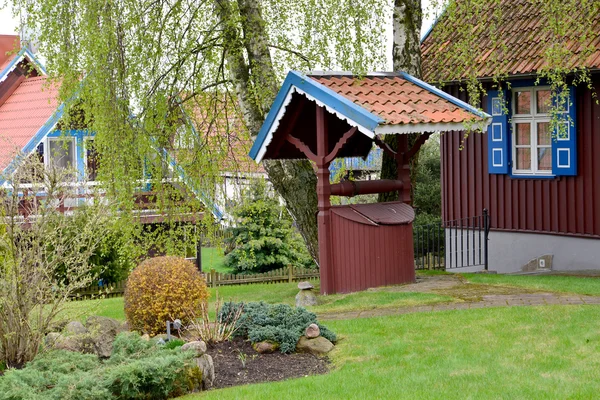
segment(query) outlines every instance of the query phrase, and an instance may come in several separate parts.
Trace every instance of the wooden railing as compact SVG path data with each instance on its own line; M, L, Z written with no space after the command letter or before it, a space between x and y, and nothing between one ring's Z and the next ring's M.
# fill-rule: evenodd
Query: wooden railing
M212 268L210 272L201 274L205 277L208 286L213 287L229 285L242 285L246 284L294 282L304 280L314 280L319 279L319 271L316 269L311 269L297 268L291 266L283 268L260 274L228 274L217 272ZM125 290L125 281L123 281L100 287L96 285L92 286L80 291L71 298L74 300L82 300L100 297L117 297L122 296Z

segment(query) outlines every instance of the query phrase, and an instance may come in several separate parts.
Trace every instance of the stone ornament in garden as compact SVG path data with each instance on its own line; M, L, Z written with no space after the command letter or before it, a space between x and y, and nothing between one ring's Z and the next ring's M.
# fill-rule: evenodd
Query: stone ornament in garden
M318 325L314 323L312 323L306 328L305 332L305 336L309 339L315 338L319 336L320 336L320 329Z
M296 307L300 307L315 306L317 305L317 298L315 294L312 290L314 287L309 281L305 281L298 284L298 288L300 289L299 293L295 296L295 303Z

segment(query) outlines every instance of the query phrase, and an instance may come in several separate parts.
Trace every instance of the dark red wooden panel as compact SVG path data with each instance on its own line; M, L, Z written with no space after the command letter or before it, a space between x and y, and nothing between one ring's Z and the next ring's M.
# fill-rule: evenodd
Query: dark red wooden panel
M463 132L445 133L441 138L442 164L442 216L445 221L481 215L483 208L489 208L492 229L556 233L600 237L600 155L600 105L596 104L589 89L581 87L577 90L578 161L578 175L574 177L561 177L550 180L513 178L507 175L490 175L487 171L487 134L472 134L464 143L464 150L460 150ZM592 79L595 93L600 93L600 74L595 74ZM460 92L457 87L450 87L448 93L464 99L464 92Z

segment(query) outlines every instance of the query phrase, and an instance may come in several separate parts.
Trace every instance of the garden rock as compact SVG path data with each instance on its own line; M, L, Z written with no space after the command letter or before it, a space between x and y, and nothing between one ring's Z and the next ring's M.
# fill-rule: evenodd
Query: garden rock
M206 343L203 341L194 341L192 342L186 343L182 346L181 347L181 351L193 350L197 353L195 354L199 357L202 356L206 353L207 347Z
M331 351L334 347L333 343L327 339L321 336L314 338L310 339L305 336L301 336L298 342L296 349L297 352L305 353L309 353L317 355L323 355Z
M56 332L51 332L47 334L44 340L44 344L49 347L53 347L57 339L61 336L60 333Z
M296 307L302 307L313 306L317 305L317 299L315 294L310 290L302 290L296 295L295 299L295 303Z
M203 388L207 388L212 385L215 377L214 369L214 365L211 355L205 354L200 357L195 358L195 362L197 366L198 366L202 373L202 380Z
M72 321L67 324L63 330L63 332L67 335L80 335L88 333L88 330L81 322L77 321Z
M306 328L305 335L308 339L316 338L320 336L320 329L318 325L314 323L312 323Z
M145 333L147 334L143 334L141 337L142 340L146 341L150 341L150 337L149 334Z
M279 349L279 344L272 341L263 341L252 344L252 346L257 353L263 354L267 354L274 353L275 351Z
M77 335L69 336L61 335L57 337L54 343L54 348L57 349L66 350L76 352L95 354L95 345L93 339L87 334L81 334Z
M96 316L91 316L86 322L86 326L94 343L95 353L102 358L109 358L112 352L113 343L117 334L121 332L122 326L121 322L111 318Z

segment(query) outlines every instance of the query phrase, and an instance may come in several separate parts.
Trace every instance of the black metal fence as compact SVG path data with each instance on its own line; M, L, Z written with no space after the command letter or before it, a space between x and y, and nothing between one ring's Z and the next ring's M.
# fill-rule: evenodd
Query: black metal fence
M417 270L437 269L441 270L477 266L483 266L486 271L488 267L488 243L490 220L488 210L484 209L482 215L434 224L413 226L415 266Z

